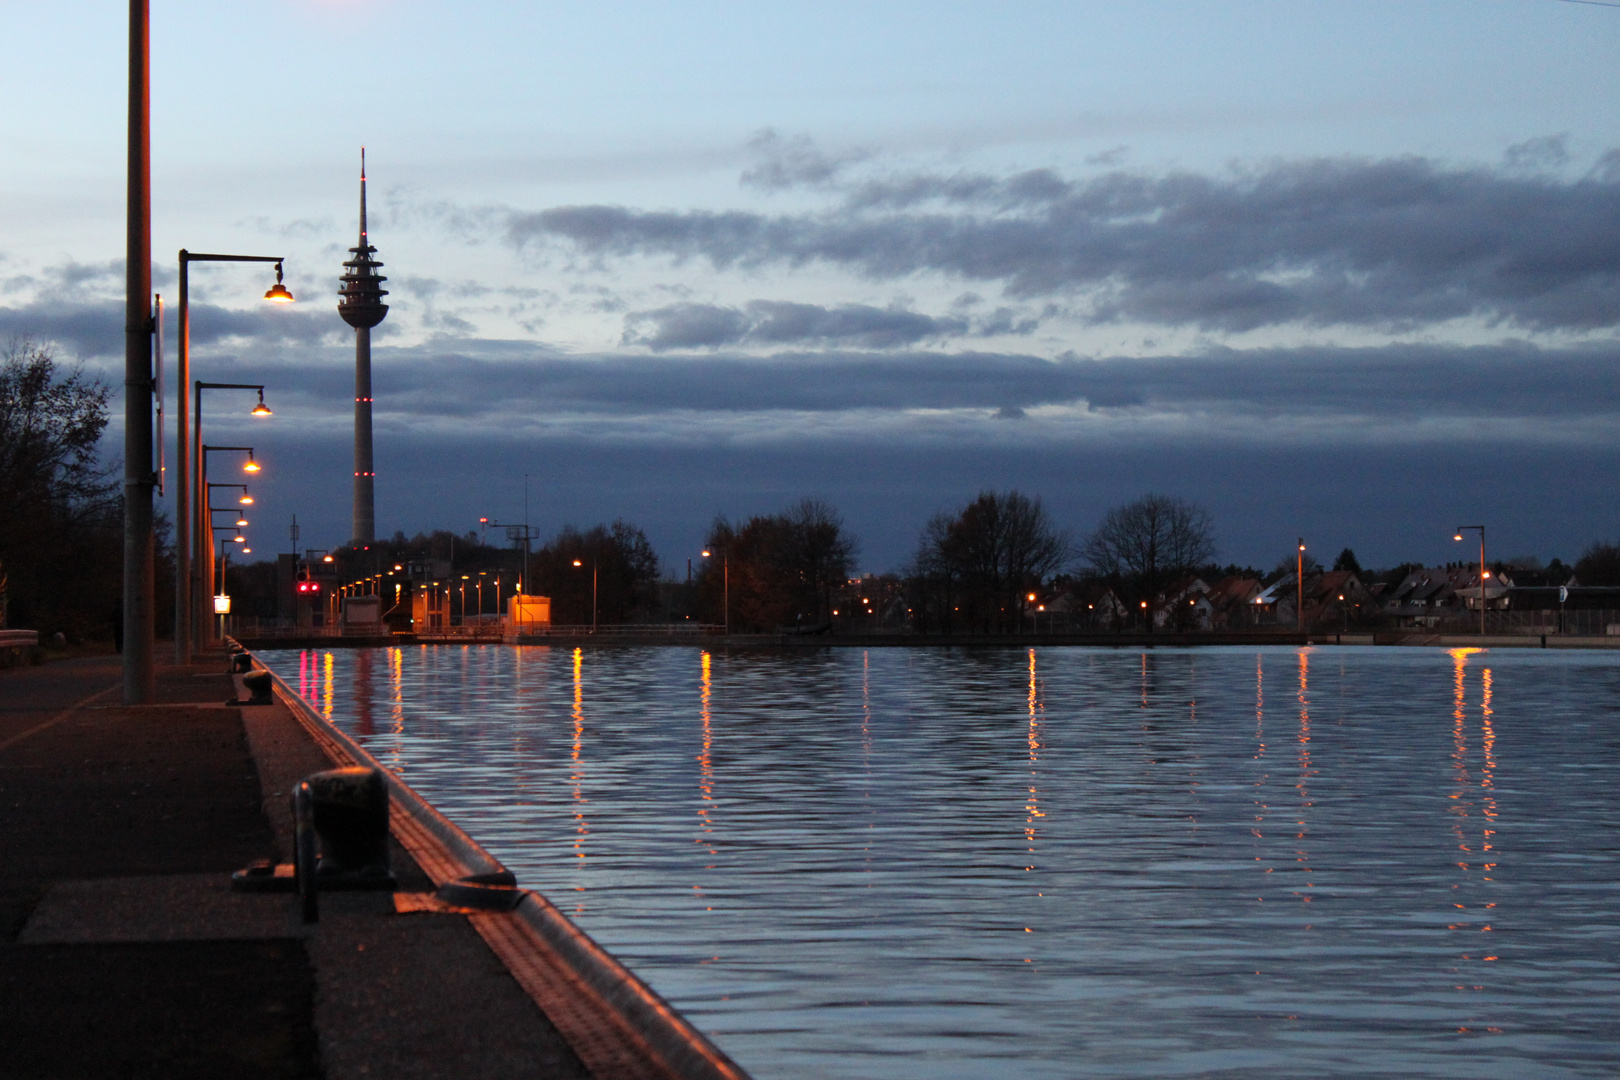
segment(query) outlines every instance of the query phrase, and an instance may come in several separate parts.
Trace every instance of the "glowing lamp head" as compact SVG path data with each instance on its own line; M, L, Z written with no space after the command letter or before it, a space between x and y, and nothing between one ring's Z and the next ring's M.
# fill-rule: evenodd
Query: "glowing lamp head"
M706 558L711 556L711 552L706 549L701 552L702 557Z
M232 538L232 542L240 544L245 544L246 540L244 536L238 535Z
M247 527L250 523L244 518L239 518L235 524L238 527Z
M261 471L261 466L250 456L243 468L245 472L254 473Z
M240 505L253 505L254 499L249 495L244 495L239 500Z
M1461 541L1463 538L1460 533L1454 534L1453 541Z
M1037 599L1036 593L1032 592L1027 594L1027 599L1029 602L1033 602Z
M294 301L293 295L287 290L282 281L283 275L282 263L277 262L276 267L276 282L267 292L263 298L267 301L280 304L290 303Z
M273 415L272 411L264 402L263 390L261 388L258 393L258 402L255 407L251 410L251 415L258 417L267 417Z
M323 557L323 562L328 563L334 562L334 556L328 554Z
M571 562L574 567L582 567L582 560L576 559Z

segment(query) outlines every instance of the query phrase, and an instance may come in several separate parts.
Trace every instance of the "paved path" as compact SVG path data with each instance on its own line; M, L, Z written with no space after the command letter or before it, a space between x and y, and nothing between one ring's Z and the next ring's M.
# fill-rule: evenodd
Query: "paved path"
M119 658L95 657L0 672L0 1074L7 1078L304 1078L486 1076L584 1077L579 1060L461 915L400 914L387 894L325 894L320 924L301 925L290 896L248 896L228 889L229 872L259 857L286 858L286 792L294 779L329 765L281 705L243 710L220 704L236 691L222 664L159 671L159 706L120 707ZM429 889L426 877L396 845L395 864L404 889Z

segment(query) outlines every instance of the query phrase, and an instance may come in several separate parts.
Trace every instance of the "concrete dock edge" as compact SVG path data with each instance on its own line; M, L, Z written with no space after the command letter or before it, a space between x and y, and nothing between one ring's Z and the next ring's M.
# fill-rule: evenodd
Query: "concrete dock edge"
M642 1080L749 1080L748 1074L661 997L538 893L526 890L521 902L510 913L482 913L470 916L471 922L516 980L557 1027L594 1076ZM497 859L303 699L278 674L271 672L277 696L335 764L381 768L390 788L391 826L397 838L437 886L466 877L506 871Z

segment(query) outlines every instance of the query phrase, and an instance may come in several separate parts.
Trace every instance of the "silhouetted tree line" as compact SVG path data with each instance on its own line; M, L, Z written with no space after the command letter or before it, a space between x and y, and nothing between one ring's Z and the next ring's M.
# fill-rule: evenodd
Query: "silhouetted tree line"
M109 639L119 616L122 585L122 504L117 461L105 462L99 458L100 440L108 422L109 387L77 370L61 371L49 346L15 337L0 355L0 582L0 624L41 631L45 637L60 631L73 640ZM157 521L156 618L160 631L172 625L172 559L167 518Z
M919 630L945 632L1006 632L1018 629L1023 618L1025 594L1065 567L1072 558L1072 543L1067 533L1054 527L1039 498L1030 498L1015 490L1004 494L986 490L958 512L937 514L924 526L915 555L906 573L906 587L913 623Z
M733 630L769 631L781 628L810 629L829 623L833 590L844 583L852 569L857 546L836 509L821 499L807 498L779 514L755 516L736 526L723 517L712 522L705 546L710 553L697 577L697 603L703 621L719 624L726 622L727 594L729 598L729 621Z
M596 622L605 624L650 621L660 616L660 566L658 557L641 529L620 519L607 526L597 526L583 532L569 525L532 556L533 593L550 597L553 623L582 625L593 623L593 584Z

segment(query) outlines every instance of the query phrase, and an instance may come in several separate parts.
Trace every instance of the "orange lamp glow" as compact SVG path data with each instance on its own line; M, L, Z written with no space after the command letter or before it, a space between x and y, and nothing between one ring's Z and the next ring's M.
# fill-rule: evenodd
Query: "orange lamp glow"
M247 462L244 466L244 471L250 473L256 473L261 471L261 466L250 456Z
M254 501L250 495L244 495L239 500L240 505L252 505Z
M294 297L286 288L282 282L282 263L276 263L276 282L267 292L264 297L266 301L283 304L294 302Z

